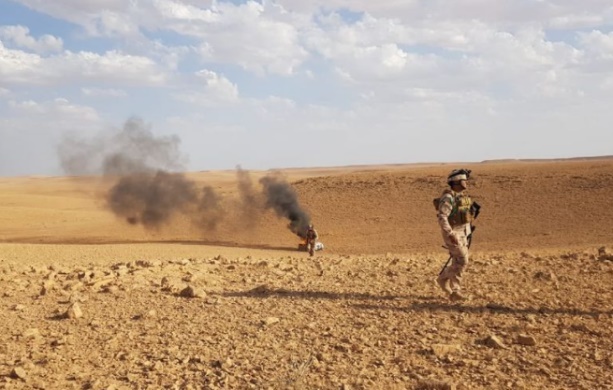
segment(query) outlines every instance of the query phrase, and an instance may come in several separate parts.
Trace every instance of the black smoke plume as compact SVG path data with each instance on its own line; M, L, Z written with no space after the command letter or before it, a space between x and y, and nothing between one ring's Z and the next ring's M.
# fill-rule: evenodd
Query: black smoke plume
M60 161L66 173L73 175L101 175L115 182L105 196L108 208L117 216L130 223L153 229L159 228L179 215L188 219L202 230L209 231L215 229L226 216L226 208L232 207L241 228L253 228L262 212L267 209L273 209L277 215L289 220L288 228L294 233L304 238L310 222L309 214L302 208L292 187L279 175L269 175L260 179L262 192L257 191L248 172L237 167L238 204L225 202L211 186L202 186L187 178L181 173L187 160L179 151L180 139L176 136L155 136L148 125L138 118L130 118L120 130L98 134L89 138L68 135L58 147Z
M166 136L156 137L141 119L133 118L128 120L120 131L105 135L101 134L89 140L68 136L58 149L62 165L68 174L99 174L117 180L106 195L107 205L114 214L132 224L140 224L148 228L158 228L180 214L186 215L196 225L205 229L214 229L224 215L219 197L212 187L205 186L200 192L196 183L188 179L181 173L176 171L182 168L185 160L179 150L180 139L176 136Z
M197 195L194 183L187 180L181 175L159 171L154 174L137 174L121 177L117 183L111 188L107 195L107 204L113 212L133 224L141 224L147 228L157 227L170 219L175 213L187 211L190 205L197 201Z
M288 228L294 233L305 239L310 221L310 217L306 211L302 208L298 200L298 196L291 186L281 177L274 175L269 175L260 179L266 200L266 207L271 208L275 211L277 215L289 219Z

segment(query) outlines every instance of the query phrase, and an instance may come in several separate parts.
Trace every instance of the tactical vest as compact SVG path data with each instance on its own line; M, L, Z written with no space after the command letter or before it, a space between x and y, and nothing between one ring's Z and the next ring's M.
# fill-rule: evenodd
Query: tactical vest
M444 195L448 194L452 194L452 209L451 213L448 218L448 220L451 226L454 227L470 223L474 220L473 214L471 208L472 204L472 200L469 196L447 190ZM439 203L442 198L438 198L434 200L435 202L435 208L438 210Z

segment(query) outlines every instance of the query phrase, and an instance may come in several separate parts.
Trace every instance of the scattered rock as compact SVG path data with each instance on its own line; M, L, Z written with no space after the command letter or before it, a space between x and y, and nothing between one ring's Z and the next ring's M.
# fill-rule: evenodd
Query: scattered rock
M264 321L263 319L263 323L265 326L269 326L277 323L280 322L280 319L276 317L267 317Z
M92 289L97 290L101 289L103 287L111 284L115 281L115 277L111 277L109 278L105 278L100 280L94 281L91 285Z
M179 295L183 297L190 298L201 298L206 297L206 293L198 289L197 289L190 285L189 285L180 291Z
M249 291L252 293L259 294L264 294L273 290L266 284L264 284L256 287Z
M105 285L100 291L104 293L113 294L117 294L119 291L119 287L115 285Z
M11 306L11 310L16 311L21 311L25 310L25 306L20 304L15 304Z
M480 341L482 342L481 343L491 348L500 349L506 349L507 347L498 337L494 335L491 335Z
M132 319L137 320L139 320L147 318L153 318L157 316L157 311L152 309L145 313L138 314L133 316Z
M613 254L611 254L608 248L603 246L598 249L598 260L603 261L610 260L608 261L613 261Z
M557 281L557 277L556 276L553 272L549 271L545 272L541 271L539 271L534 274L534 278L538 280L549 281Z
M437 358L442 360L451 354L457 352L461 350L461 346L456 344L433 344L431 347L432 352Z
M159 265L159 262L156 262L148 260L138 260L135 262L136 266L138 266L144 268L149 268L154 267Z
M69 282L64 285L63 289L67 291L77 291L81 290L84 286L84 284L82 282L78 281L72 281L74 282Z
M65 311L64 317L70 319L77 319L82 317L83 315L82 311L78 303L76 302L71 305L70 306L66 312Z
M44 296L45 295L54 288L55 284L56 283L52 280L46 280L46 281L42 283L41 289L39 293L40 296Z
M161 280L160 285L162 289L162 290L169 291L171 288L171 283L169 278L165 276Z
M535 346L536 344L536 339L533 337L523 334L521 334L517 336L516 343L520 345L527 346Z
M10 376L15 379L19 379L26 380L27 378L27 374L25 370L21 367L14 367L11 372Z

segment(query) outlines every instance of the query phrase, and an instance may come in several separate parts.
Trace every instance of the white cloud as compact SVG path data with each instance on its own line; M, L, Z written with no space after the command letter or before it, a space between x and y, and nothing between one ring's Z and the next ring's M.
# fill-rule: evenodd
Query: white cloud
M5 88L0 87L0 98L6 97L10 95L11 91Z
M10 42L19 47L28 49L38 53L55 52L62 51L63 43L62 39L46 34L37 39L31 36L28 28L20 25L14 26L0 26L0 38L6 42Z
M367 13L376 17L394 18L410 25L423 22L427 23L445 21L465 21L478 20L486 24L501 26L516 25L532 26L536 24L554 28L586 28L599 26L613 21L613 7L609 0L589 0L580 2L573 0L539 0L533 1L499 0L493 5L490 0L423 1L417 0L313 0L309 1L297 0L277 0L286 10L310 13L315 13L321 10L330 11L341 9L348 10L359 13Z
M119 89L95 88L88 88L84 87L80 89L84 96L91 97L126 97L127 95L126 91Z
M212 71L204 69L196 73L196 76L203 81L205 88L214 95L223 100L236 100L238 97L238 90L237 86L224 77Z
M595 53L602 57L609 58L613 58L613 32L606 34L598 30L594 30L588 33L579 33L580 41L587 51Z
M269 2L260 3L253 1L240 5L222 2L216 3L209 9L194 10L170 1L158 1L158 10L164 17L168 27L176 32L203 39L198 51L205 61L237 64L246 69L261 73L267 72L285 75L293 74L295 70L308 57L308 53L301 45L299 39L299 27L304 21L298 19L281 8Z
M174 94L175 99L197 105L206 106L216 106L236 103L239 99L239 91L237 85L233 83L225 77L207 69L199 70L195 75L196 79L199 84L193 85L189 91Z
M20 3L30 8L40 12L48 14L58 19L65 20L77 25L82 26L90 35L99 36L124 36L127 34L134 34L139 30L133 19L133 12L138 9L135 2L120 0L57 0L53 1L39 0L16 0Z
M47 2L40 0L20 0L20 2L32 8L82 26L88 34L95 36L99 35L132 39L142 39L143 30L152 31L169 30L201 40L198 51L205 61L237 64L248 70L256 72L292 75L308 56L308 52L299 44L299 24L307 23L310 18L306 15L296 15L287 13L284 9L273 2L266 1L261 3L253 0L238 5L224 1L196 2L197 6L171 0L157 0L143 3L116 1L107 2L66 0Z
M154 61L146 57L124 54L117 51L111 51L101 54L86 51L76 52L66 51L62 54L45 57L17 50L8 49L0 41L0 79L7 83L30 84L36 85L45 84L72 83L85 80L115 83L121 83L127 85L162 85L167 77Z

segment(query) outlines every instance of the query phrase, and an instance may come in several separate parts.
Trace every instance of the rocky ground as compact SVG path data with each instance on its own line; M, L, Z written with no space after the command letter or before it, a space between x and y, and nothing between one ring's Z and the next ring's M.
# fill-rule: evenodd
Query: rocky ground
M440 264L440 258L401 255L371 256L299 256L230 258L222 256L153 260L141 259L89 266L11 264L1 267L0 370L0 388L110 389L198 388L223 389L447 389L551 388L602 389L613 387L613 347L609 332L613 324L611 281L613 273L613 254L588 248L584 252L540 255L535 253L475 255L466 281L471 301L453 305L442 296L432 280ZM36 250L49 252L44 244Z
M471 300L458 304L448 301L433 281L446 259L430 210L422 215L407 202L394 206L402 197L395 183L412 182L420 175L412 170L324 175L302 178L293 183L307 203L315 200L311 209L325 227L336 221L342 227L321 230L326 249L314 257L292 250L295 240L283 245L284 223L265 216L267 226L254 235L233 235L224 246L202 245L179 235L164 243L164 231L148 242L88 204L88 194L62 188L45 204L39 179L28 179L38 190L24 193L21 179L3 181L2 235L0 253L0 389L552 389L613 389L613 342L609 334L613 326L613 249L610 222L613 210L602 205L604 193L611 191L610 163L568 165L562 171L547 167L523 171L518 165L489 167L477 189L492 213L483 219L464 284ZM512 221L498 222L503 217L493 203L512 210L527 199L550 199L552 187L536 193L538 176L569 187L558 198L565 206L535 206ZM511 207L495 197L496 177L519 177L523 191L510 191ZM331 208L340 196L362 210L358 214ZM408 214L419 234L393 231ZM555 224L563 215L572 215L576 235L569 237L567 223ZM426 183L417 196L426 200L434 185ZM372 198L380 186L388 189L389 197ZM370 239L376 249L361 250ZM579 216L586 210L597 222ZM329 204L321 197L328 191ZM352 234L363 240L355 244Z

